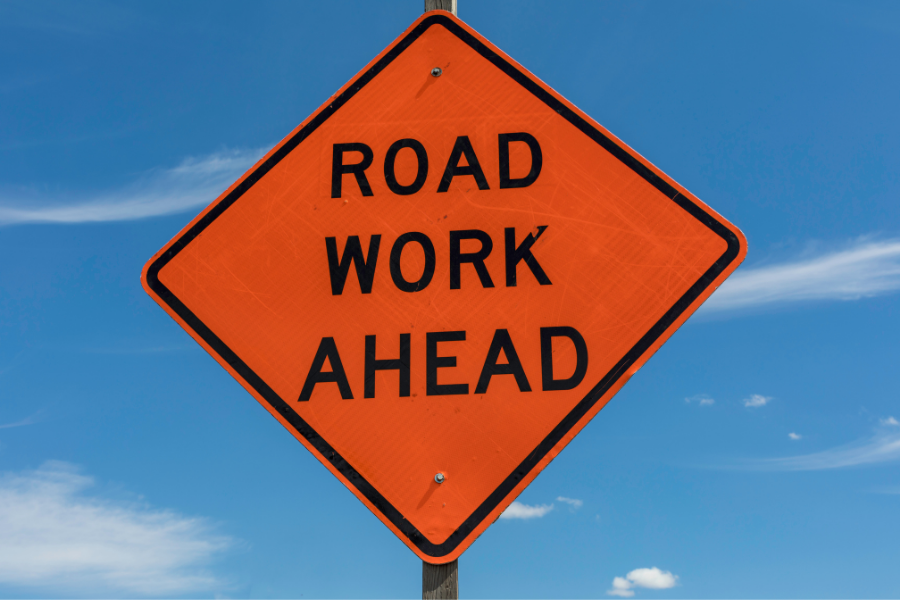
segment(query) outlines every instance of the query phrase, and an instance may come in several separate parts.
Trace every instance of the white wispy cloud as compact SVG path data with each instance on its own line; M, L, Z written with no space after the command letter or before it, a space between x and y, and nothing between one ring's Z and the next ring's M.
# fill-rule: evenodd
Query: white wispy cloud
M853 300L889 293L900 289L900 239L877 241L861 239L841 250L778 264L740 270L722 284L702 307L702 311L709 313L801 301L826 300Z
M663 571L656 567L650 568L642 568L636 569L630 572L624 577L615 577L611 588L606 594L623 597L634 597L634 588L661 589L668 589L677 585L678 576L668 571Z
M134 220L177 213L209 204L254 164L266 152L258 149L225 151L197 158L187 158L174 168L152 170L126 186L91 195L75 194L68 197L49 198L31 195L27 198L9 198L8 192L0 196L0 226L30 223L67 224Z
M0 475L0 583L27 588L54 590L66 594L160 596L200 591L211 592L224 584L204 569L211 559L232 544L228 538L212 533L204 520L182 516L170 511L155 509L140 503L116 502L89 495L93 480L68 463L48 462L36 470Z
M764 406L770 402L771 402L773 398L757 394L753 394L747 398L743 400L744 407L754 408L758 408Z
M900 422L897 421L893 416L889 416L889 417L881 419L880 422L882 425L891 426L900 426Z
M524 520L542 517L554 509L554 504L546 505L529 505L515 501L500 515L500 519L522 519Z
M4 429L15 428L30 425L35 423L38 421L37 417L39 413L35 414L25 418L18 421L13 422L4 424L0 424L0 429Z
M710 406L715 404L715 400L712 398L704 394L694 396L685 398L685 402L689 404L694 403L698 404L700 406Z
M576 499L559 496L556 500L559 502L562 502L569 505L573 509L577 510L583 506L583 501L579 499Z
M729 468L747 470L770 471L812 471L872 465L900 460L900 430L892 426L878 428L871 437L818 452L794 456L747 461L731 465Z
M796 441L802 439L802 435L798 434L794 432L792 432L788 434L789 439Z

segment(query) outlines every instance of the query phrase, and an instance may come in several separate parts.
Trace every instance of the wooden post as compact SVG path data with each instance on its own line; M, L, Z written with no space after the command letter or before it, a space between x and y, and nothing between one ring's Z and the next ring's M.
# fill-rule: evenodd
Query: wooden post
M435 565L423 561L422 578L422 600L458 600L458 561L454 560L450 563ZM457 17L457 0L424 0L424 12L439 10L448 11Z
M423 561L422 578L422 600L458 600L458 560L449 563L438 565L434 565ZM449 11L457 17L457 0L424 0L424 12L439 10Z
M443 10L451 12L455 16L457 16L457 0L424 0L424 12L428 12L434 10Z
M458 600L458 561L455 560L449 563L438 565L434 565L423 561L422 582L422 596L423 600L432 600L445 599Z

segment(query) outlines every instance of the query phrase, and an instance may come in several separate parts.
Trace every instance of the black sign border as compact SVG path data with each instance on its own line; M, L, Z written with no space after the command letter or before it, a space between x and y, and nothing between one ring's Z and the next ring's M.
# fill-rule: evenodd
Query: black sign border
M149 266L146 277L149 287L284 419L317 450L323 460L328 462L425 555L439 559L454 551L514 489L622 376L740 254L740 241L734 233L576 113L564 103L447 16L436 14L425 18L382 57L287 141L223 199L204 215ZM434 544L423 535L273 390L159 280L159 271L269 171L433 25L441 25L554 110L724 240L728 247L721 256L601 380L500 485L443 543Z

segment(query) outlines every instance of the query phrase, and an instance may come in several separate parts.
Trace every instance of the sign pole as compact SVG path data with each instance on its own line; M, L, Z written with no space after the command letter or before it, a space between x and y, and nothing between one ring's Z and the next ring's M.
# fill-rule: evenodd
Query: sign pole
M423 561L422 578L422 600L454 600L458 599L458 559L448 563L436 565ZM424 12L439 10L449 11L457 17L457 0L424 0Z
M458 559L449 563L436 565L423 561L422 582L422 596L423 600L427 600L450 599L454 600L458 599Z
M424 0L424 12L427 12L435 10L444 10L450 12L455 16L457 16L457 0Z

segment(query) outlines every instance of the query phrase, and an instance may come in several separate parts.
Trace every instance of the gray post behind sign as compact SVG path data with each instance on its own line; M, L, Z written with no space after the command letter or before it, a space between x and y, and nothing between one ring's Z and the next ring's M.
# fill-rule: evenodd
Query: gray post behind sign
M433 565L423 561L423 574L422 583L423 589L422 594L423 600L442 599L458 599L458 561L455 560L449 563L440 565Z
M457 0L424 0L424 12L428 12L434 10L443 10L451 12L455 17L457 14Z
M422 580L422 600L458 599L458 560L449 563L440 565L433 565L423 561ZM424 12L439 10L450 11L455 17L457 14L457 0L424 0Z

